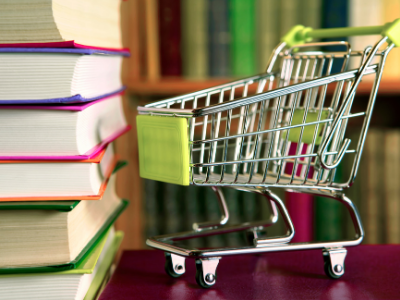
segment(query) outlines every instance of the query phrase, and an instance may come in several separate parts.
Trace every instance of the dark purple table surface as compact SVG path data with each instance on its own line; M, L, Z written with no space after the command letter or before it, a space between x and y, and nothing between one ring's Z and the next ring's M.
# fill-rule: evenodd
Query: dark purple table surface
M101 295L100 300L117 299L266 299L400 299L400 245L362 245L355 247L349 247L345 263L346 267L345 273L341 278L336 280L330 279L324 274L322 254L321 250L269 253L254 255L226 256L221 259L217 269L217 282L211 289L202 289L195 283L195 261L191 259L186 259L186 273L177 279L171 278L164 272L164 252L152 250L125 251L112 278Z

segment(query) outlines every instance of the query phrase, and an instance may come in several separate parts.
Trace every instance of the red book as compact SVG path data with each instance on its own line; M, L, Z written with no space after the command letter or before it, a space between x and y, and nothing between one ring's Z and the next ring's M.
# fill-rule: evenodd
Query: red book
M307 242L313 240L313 196L308 194L289 192L285 192L286 203L286 207L288 211L294 225L295 231L294 237L291 242Z
M296 193L290 192L286 192L285 195L286 202L285 203L290 217L291 217L295 230L295 235L291 242L307 242L313 239L313 196L308 194ZM289 150L289 155L295 155L297 148L297 143L292 143ZM291 174L293 167L293 163L287 163L285 171L286 174ZM305 143L301 152L306 154L306 149L307 145ZM298 166L297 173L296 175L300 175L301 171L301 166Z
M161 71L162 76L181 76L182 72L181 53L181 25L180 0L159 0L158 4L159 14L159 44Z

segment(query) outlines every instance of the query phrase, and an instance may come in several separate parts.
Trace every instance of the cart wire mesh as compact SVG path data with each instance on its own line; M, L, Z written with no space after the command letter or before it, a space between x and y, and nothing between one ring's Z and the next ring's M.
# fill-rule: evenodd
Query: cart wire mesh
M362 51L352 51L350 44L346 42L328 42L312 43L286 48L284 43L278 45L272 57L266 73L197 92L164 100L139 108L140 114L146 114L188 118L188 129L190 153L191 183L196 185L249 187L268 186L299 188L338 189L349 187L355 178L387 54L394 47L383 38L373 47L367 47ZM354 156L352 170L348 178L340 182L334 182L336 169L345 154ZM372 82L368 100L352 109L357 87L363 77ZM353 141L351 149L350 142L346 137L347 124L356 118L362 125L358 141ZM279 71L272 71L279 62ZM332 72L339 66L340 72Z

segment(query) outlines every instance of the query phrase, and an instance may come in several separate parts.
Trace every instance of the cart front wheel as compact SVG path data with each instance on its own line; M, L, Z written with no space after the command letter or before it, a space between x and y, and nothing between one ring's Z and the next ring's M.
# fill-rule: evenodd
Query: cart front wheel
M164 268L166 273L170 276L174 278L178 278L179 277L185 273L185 262L184 258L169 253L165 253L165 263Z
M343 275L345 271L345 258L347 254L347 250L344 248L338 248L334 249L324 249L323 252L324 264L324 268L325 274L329 277L333 279L337 279L343 276Z

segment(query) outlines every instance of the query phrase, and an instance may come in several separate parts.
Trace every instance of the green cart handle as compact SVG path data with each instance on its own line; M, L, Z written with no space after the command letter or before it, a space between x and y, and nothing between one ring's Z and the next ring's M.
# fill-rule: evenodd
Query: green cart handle
M395 46L400 46L400 19L397 19L392 22L387 23L381 26L350 27L337 28L319 29L313 29L310 27L305 27L301 25L297 25L292 28L281 40L291 47L295 45L302 44L306 42L312 41L313 38L330 38L343 37L365 35L378 35L387 36L391 42L395 44Z

